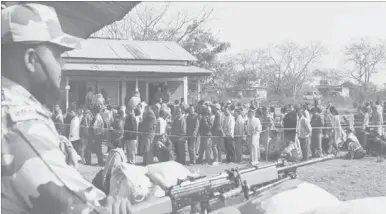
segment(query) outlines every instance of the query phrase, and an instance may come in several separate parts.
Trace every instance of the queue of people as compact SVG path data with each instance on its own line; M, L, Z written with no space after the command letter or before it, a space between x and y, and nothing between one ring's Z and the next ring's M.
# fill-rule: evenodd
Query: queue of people
M125 150L127 162L133 164L137 163L136 156L140 154L143 158L143 164L148 165L154 163L155 157L160 161L175 160L182 164L200 164L205 163L216 165L224 161L228 163L233 162L240 163L243 159L243 153L247 150L252 164L259 164L261 153L270 158L276 158L285 153L292 160L306 160L312 157L320 157L326 154L336 154L342 146L348 147L348 140L358 142L364 150L370 151L363 138L369 125L380 126L373 130L382 137L383 129L383 108L378 100L373 106L368 103L357 107L354 124L350 124L346 117L339 114L337 110L330 102L324 109L318 100L311 106L307 103L303 105L289 105L281 108L281 113L278 118L273 107L254 107L253 103L243 105L230 102L225 103L209 102L202 100L195 106L177 101L167 104L162 102L162 97L150 106L141 101L138 91L134 92L133 96L125 101L125 106L114 109L103 101L104 97L91 99L92 89L87 96L92 104L87 103L84 109L71 109L65 117L61 115L61 109L56 107L56 113L53 117L54 121L69 121L70 126L59 131L67 135L82 158L85 164L91 164L91 151L96 153L99 165L104 165L102 150L102 142L106 142L109 151L118 147ZM356 136L354 140L347 136ZM225 160L222 159L225 152Z
M342 148L348 148L347 158L362 158L372 150L368 132L371 125L376 126L372 131L382 137L383 129L383 108L378 101L372 109L368 104L359 107L353 124L330 103L326 107L322 107L319 101L315 101L314 105L307 104L294 106L288 105L281 108L281 114L277 116L274 107L255 107L252 103L248 104L233 103L229 101L225 103L210 102L202 100L196 105L187 106L184 102L163 103L161 98L150 106L141 100L137 90L130 99L126 100L126 105L114 109L109 105L102 101L86 106L82 109L71 108L65 116L61 115L61 110L56 106L56 113L52 118L57 121L66 121L70 124L68 128L63 122L58 127L60 133L68 136L75 149L81 157L84 164L91 164L91 153L96 153L98 165L105 166L93 184L102 190L108 190L110 177L113 170L122 163L138 164L137 156L143 156L143 165L174 160L184 165L206 164L217 165L223 162L228 163L232 162L239 163L243 161L243 154L247 153L250 157L249 163L255 165L260 162L262 156L272 159L283 157L290 161L297 161L332 154L337 155ZM102 145L104 141L108 148L107 158L102 151Z

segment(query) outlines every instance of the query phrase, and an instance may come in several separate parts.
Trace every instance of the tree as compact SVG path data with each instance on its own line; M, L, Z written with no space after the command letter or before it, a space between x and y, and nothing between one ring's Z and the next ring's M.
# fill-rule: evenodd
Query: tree
M325 54L325 48L319 43L311 43L310 45L304 46L291 42L286 42L286 43L268 48L267 53L267 59L264 71L265 80L273 91L282 95L295 97L302 88L305 83L310 79L310 71L313 65L318 62L321 57Z
M209 88L214 87L219 88L217 89L222 90L225 83L223 82L230 82L231 80L225 78L229 78L233 67L233 63L226 61L219 61L217 58L218 54L226 51L230 46L230 44L226 42L222 42L215 36L210 31L202 29L198 29L193 33L189 34L183 41L180 41L182 47L186 49L190 53L198 59L197 61L192 64L212 71L212 75L207 78L203 78L198 81L200 81L202 92ZM192 88L197 88L196 83L198 82L191 81Z
M360 88L364 87L364 92L368 91L370 84L371 77L378 72L380 66L386 62L386 49L384 45L380 43L374 43L370 42L367 38L361 38L358 42L354 42L346 47L345 48L346 63L352 65L353 69L348 71L348 75L359 84Z
M208 29L204 29L204 24L210 20L213 9L208 10L203 8L200 13L194 15L190 15L186 12L180 11L176 14L170 14L170 3L166 3L161 7L157 6L158 9L146 3L142 3L136 7L125 17L120 21L114 23L102 29L93 35L95 37L103 37L113 39L121 39L163 41L173 41L178 43L199 60L193 64L211 70L217 75L201 80L203 90L211 86L216 84L217 79L221 72L219 69L224 65L217 66L217 55L225 51L230 47L229 43L221 41ZM194 80L190 83L195 84ZM195 85L190 88L195 88Z
M241 88L248 88L255 85L258 81L260 85L261 75L264 69L266 56L264 50L258 49L254 49L252 50L246 50L243 52L236 55L234 61L237 65L235 66L236 70L235 81L236 87Z
M140 4L137 6L121 20L105 27L93 35L95 37L101 37L113 39L137 40L146 41L174 41L179 42L184 40L185 38L199 29L208 21L213 11L213 9L208 10L203 8L199 14L191 15L186 12L179 11L177 14L171 14L170 7L170 3L161 3L162 5L158 3L149 3L145 2Z

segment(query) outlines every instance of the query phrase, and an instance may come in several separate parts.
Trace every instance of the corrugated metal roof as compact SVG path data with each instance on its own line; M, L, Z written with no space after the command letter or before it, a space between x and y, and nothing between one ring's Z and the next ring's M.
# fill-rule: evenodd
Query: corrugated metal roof
M211 74L212 71L201 68L194 66L184 66L162 65L133 65L111 64L94 64L72 63L65 63L63 70L68 71L81 71L104 72L122 72L137 73L142 72L147 73L172 73L191 74L195 74L198 76L202 76L206 75L207 76Z
M136 41L120 40L98 39L89 39L84 42L82 49L73 50L65 53L63 57L81 58L104 59L119 59L148 60L162 60L185 61L194 61L198 60L178 44L174 42L154 41Z

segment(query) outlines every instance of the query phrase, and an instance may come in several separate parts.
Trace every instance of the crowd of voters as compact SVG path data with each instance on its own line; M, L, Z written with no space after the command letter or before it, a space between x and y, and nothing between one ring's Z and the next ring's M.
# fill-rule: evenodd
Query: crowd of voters
M59 20L53 8L37 4L22 4L8 7L2 10L2 19L8 21L1 40L6 54L2 56L2 121L2 211L10 213L130 213L131 201L121 197L109 197L110 183L118 166L132 166L137 163L136 156L143 155L143 163L149 171L155 159L160 162L175 160L184 165L206 163L215 165L222 161L224 151L228 162L241 162L243 158L243 147L250 155L252 164L257 164L260 160L260 154L281 156L295 161L337 152L340 148L348 147L350 158L360 158L374 146L374 142L383 142L383 110L380 102L373 104L359 104L355 122L360 121L353 129L348 123L347 133L343 128L347 120L342 120L336 108L330 104L324 109L318 101L314 105L288 106L281 108L281 114L276 117L274 108L259 107L256 103L245 104L228 102L222 103L201 101L195 106L189 105L183 100L166 104L160 95L149 105L142 101L137 90L123 105L113 110L105 90L95 92L90 88L85 98L85 104L72 103L64 114L58 105L54 107L53 124L50 119L51 113L46 107L49 98L60 95L61 56L65 50L70 50L79 45L74 42L78 40L63 33ZM77 157L85 164L92 165L91 153L96 153L98 165L103 166L93 181L94 186L104 191L105 195L98 191L75 170L78 162ZM102 144L108 145L107 155L103 154ZM150 173L142 173L142 178L150 177ZM166 186L160 182L156 184L164 190ZM136 192L128 187L131 193ZM382 147L374 151L382 151Z
M96 153L99 165L104 166L105 162L102 147L103 141L107 144L109 152L117 153L129 163L135 164L137 154L143 156L143 165L153 164L156 156L159 162L173 160L183 164L197 164L206 163L215 165L224 161L228 162L242 162L244 149L248 150L252 164L258 164L261 154L276 158L284 153L290 159L299 159L306 160L310 157L317 157L336 152L342 147L351 148L357 152L357 156L364 156L365 150L369 151L369 147L366 133L370 132L382 140L383 134L383 119L385 111L380 102L360 104L356 104L357 112L354 117L354 122L350 122L346 116L339 114L337 109L330 102L326 107L322 107L319 100L311 104L282 106L280 115L276 115L274 107L262 107L253 102L246 104L228 102L224 103L209 102L202 100L195 106L186 104L183 99L172 103L163 103L160 96L151 106L142 101L137 90L124 106L114 109L110 105L105 91L93 93L91 88L86 97L86 105L82 108L76 108L75 104L63 115L58 105L55 109L54 120L60 134L68 137L85 164L91 164L91 153ZM226 159L222 160L224 152Z
M328 103L324 108L317 99L312 105L306 103L302 105L287 105L280 109L281 114L276 115L275 107L261 107L254 101L245 104L228 102L220 103L201 100L196 106L186 104L183 99L177 100L173 103L163 103L160 96L151 106L141 101L139 92L135 91L131 97L125 101L125 105L114 109L110 106L108 97L105 91L93 93L90 88L86 98L86 104L81 108L76 108L76 104L72 105L64 116L59 106L55 107L53 118L59 133L68 137L84 164L91 165L91 154L96 153L98 165L104 166L102 181L105 185L100 189L109 189L107 182L114 168L122 163L138 164L136 159L138 155L143 157L143 165L148 165L154 163L156 157L159 162L174 160L184 165L207 164L217 165L222 162L242 162L244 153L249 154L251 164L258 164L262 156L268 159L285 158L289 161L307 160L313 157L320 157L327 154L336 155L340 149L348 149L347 158L362 158L371 151L378 152L386 152L386 140L384 134L384 119L386 102L382 105L380 101L374 103L355 103L357 111L351 123L346 115L341 115L332 103ZM104 155L102 151L103 142L108 146L108 154Z

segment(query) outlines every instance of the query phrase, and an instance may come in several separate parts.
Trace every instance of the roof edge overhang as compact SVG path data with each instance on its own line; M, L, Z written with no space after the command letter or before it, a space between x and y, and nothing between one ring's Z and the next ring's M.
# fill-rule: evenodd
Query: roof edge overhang
M99 72L87 71L75 70L67 71L69 70L64 70L64 76L82 76L86 75L89 76L108 77L113 76L111 75L118 76L136 77L147 78L157 78L161 77L164 78L183 77L187 76L188 77L208 77L212 75L208 73L181 73L151 72L152 71L146 72L130 72L132 73L116 71L112 72Z
M183 64L187 65L193 61L185 60L175 60L155 59L131 59L119 58L115 59L103 58L97 58L77 57L71 57L63 55L62 57L66 64L67 63L89 63L96 64L94 63L101 64L144 64L144 62L162 62L167 63L169 62L173 64Z
M202 68L194 66L188 65L165 65L155 64L151 65L121 64L101 64L95 63L91 64L77 63L65 63L63 70L68 74L73 74L86 73L91 75L96 74L117 74L117 73L129 75L135 74L138 75L161 75L165 74L169 75L196 76L210 76L212 73L212 71Z

